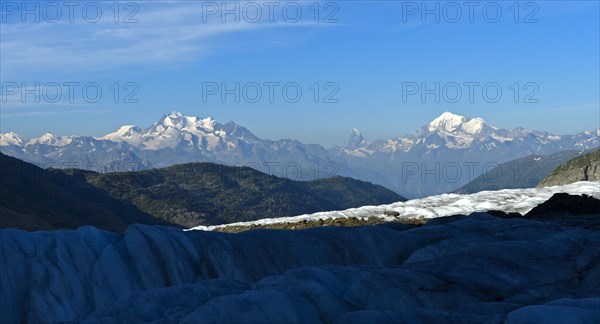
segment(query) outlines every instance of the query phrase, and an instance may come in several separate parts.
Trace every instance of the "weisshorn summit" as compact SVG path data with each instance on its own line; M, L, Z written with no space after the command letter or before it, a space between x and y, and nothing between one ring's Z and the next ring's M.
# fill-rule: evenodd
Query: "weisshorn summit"
M455 190L501 163L534 154L545 155L567 150L589 150L599 146L600 129L572 135L557 135L521 128L510 130L494 127L480 118L469 118L446 112L412 134L385 140L369 141L355 128L346 144L329 148L314 144L305 144L293 139L272 140L259 138L247 129L233 122L222 124L211 118L201 118L172 112L145 129L132 125L121 126L117 131L101 137L79 136L56 136L50 133L31 139L11 132L0 134L0 152L43 167L88 169L101 172L139 170L200 161L251 167L263 172L296 180L311 180L336 175L347 176L385 186L408 198L421 197Z

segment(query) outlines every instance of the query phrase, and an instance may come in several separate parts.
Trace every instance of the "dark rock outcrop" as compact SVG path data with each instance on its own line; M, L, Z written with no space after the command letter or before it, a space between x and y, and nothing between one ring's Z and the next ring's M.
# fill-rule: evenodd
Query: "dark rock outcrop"
M503 212L505 211L491 210L493 211L488 211L487 213L493 216L501 218L517 218L522 217L522 215L518 213L513 212L511 213Z
M586 195L571 195L564 193L556 193L549 200L539 205L534 208L523 217L533 219L552 219L575 216L586 215L600 215L600 200L594 198Z

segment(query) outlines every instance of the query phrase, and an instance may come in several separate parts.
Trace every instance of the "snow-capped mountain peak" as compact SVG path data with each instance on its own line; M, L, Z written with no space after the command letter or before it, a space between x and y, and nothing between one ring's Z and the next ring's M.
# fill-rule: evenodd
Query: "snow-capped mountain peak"
M208 117L206 118L199 120L204 128L214 130L216 122L212 117Z
M348 140L344 146L343 147L343 148L351 150L367 146L369 144L365 139L360 131L356 128L354 128Z
M431 135L439 137L443 139L447 148L465 148L469 147L474 143L480 142L490 138L502 142L514 139L508 136L508 131L502 130L488 124L481 118L470 118L450 113L451 112L445 112L419 131L412 137L421 138L426 138Z
M99 138L99 139L104 140L109 140L115 142L127 142L138 141L142 130L138 127L134 125L123 125L116 131Z
M211 117L202 118L194 116L189 116L173 110L171 113L164 115L156 122L148 128L141 129L133 125L127 125L123 126L116 131L98 139L109 140L115 142L125 142L141 150L159 150L165 148L173 148L180 147L193 151L198 150L202 151L206 150L210 151L219 148L236 147L235 141L240 139L253 141L258 139L246 129L232 122L223 125L219 123Z
M25 144L28 145L35 145L37 144L53 146L64 146L70 144L72 141L72 136L56 136L50 132L47 132L41 136L37 138L32 139Z
M194 116L189 116L179 112L174 111L169 114L163 116L151 126L143 130L131 125L123 126L116 132L107 135L102 138L117 142L125 142L138 148L144 150L157 150L165 148L173 148L180 147L191 150L202 149L214 150L215 148L229 145L225 141L228 134L225 130L224 125L219 124L213 117L201 118Z
M161 131L170 127L178 131L186 130L192 132L194 132L200 129L203 129L211 132L215 130L216 122L212 117L202 118L197 117L193 116L188 116L183 114L179 112L174 111L167 115L163 116L155 125L157 130Z
M458 115L449 112L445 112L428 124L430 132L440 129L442 129L446 131L451 132L455 130L468 120L466 117Z
M10 132L6 133L0 134L0 146L6 146L11 145L22 146L29 141L29 139L21 135L17 134L13 132Z
M123 125L125 126L121 126L117 132L117 133L124 134L129 133L133 131L138 131L139 133L140 129L137 126L133 125Z
M441 131L449 133L459 133L475 135L481 133L486 127L495 130L496 128L487 124L482 118L469 118L448 112L445 112L428 124L428 131L431 132Z

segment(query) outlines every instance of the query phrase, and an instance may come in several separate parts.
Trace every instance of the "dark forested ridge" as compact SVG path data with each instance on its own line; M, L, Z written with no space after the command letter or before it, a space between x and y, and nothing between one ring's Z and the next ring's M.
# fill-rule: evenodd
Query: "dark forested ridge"
M134 205L141 210L161 219L185 226L194 226L202 224L218 224L242 221L247 221L270 217L290 216L321 211L344 209L366 205L391 203L405 199L384 187L344 177L335 177L311 181L295 181L268 175L247 167L233 167L210 163L191 163L140 172L103 174L84 172L89 183L108 192L112 197Z
M335 177L310 181L295 181L268 175L249 168L232 167L210 163L193 163L137 172L115 173L104 174L74 169L69 170L43 169L11 157L1 155L1 181L0 226L32 230L70 228L91 225L106 229L121 231L130 223L159 224L171 224L187 227L253 220L269 217L289 216L306 213L388 203L405 199L382 186L343 177Z
M57 170L46 170L0 153L0 228L18 228L28 230L43 230L76 228L87 225L92 225L106 230L122 231L130 224L134 223L153 224L169 224L139 210L135 207L111 197L104 191L87 183L84 175L89 172L79 172L75 175L69 175Z

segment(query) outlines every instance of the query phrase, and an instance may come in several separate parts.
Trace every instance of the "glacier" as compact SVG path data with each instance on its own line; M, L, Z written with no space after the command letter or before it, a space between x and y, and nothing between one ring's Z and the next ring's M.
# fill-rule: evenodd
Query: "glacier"
M538 205L546 201L555 193L566 193L574 195L580 195L585 194L600 199L600 181L583 181L561 186L552 186L541 188L513 189L507 189L495 191L483 191L472 194L442 194L419 199L413 199L403 202L397 202L392 204L375 206L364 206L345 210L320 212L288 217L268 218L247 222L241 222L219 225L195 227L191 230L202 230L209 231L231 226L267 225L281 223L294 223L322 219L351 218L355 217L360 218L377 217L390 222L397 221L403 218L432 218L456 215L467 215L475 212L498 211L525 214ZM390 216L385 214L389 211L397 212L399 216Z
M14 229L0 230L1 255L0 280L0 311L2 323L51 323L65 321L89 323L158 322L299 323L335 322L352 323L377 322L486 322L494 323L559 322L598 323L600 318L600 226L564 224L555 220L494 217L485 213L474 213L467 217L433 219L419 227L397 223L359 227L323 227L297 231L271 230L255 230L234 234L211 231L185 230L163 226L132 225L123 233L113 233L87 226L74 230L28 232Z

